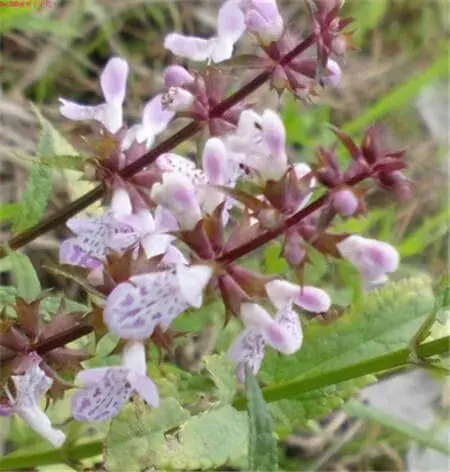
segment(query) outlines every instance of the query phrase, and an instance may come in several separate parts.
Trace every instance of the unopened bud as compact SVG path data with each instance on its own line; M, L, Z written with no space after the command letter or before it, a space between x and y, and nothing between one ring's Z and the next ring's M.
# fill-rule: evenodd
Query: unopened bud
M349 216L353 215L356 211L359 205L358 199L353 192L349 189L342 189L335 192L332 198L332 203L334 208L340 215L345 216Z
M324 78L324 83L335 87L339 85L341 79L342 73L341 69L338 63L332 59L328 59L327 64L326 70Z
M172 86L179 87L184 86L190 84L194 82L194 77L183 67L179 65L171 65L165 69L163 76L164 78L164 82L167 87L174 87Z

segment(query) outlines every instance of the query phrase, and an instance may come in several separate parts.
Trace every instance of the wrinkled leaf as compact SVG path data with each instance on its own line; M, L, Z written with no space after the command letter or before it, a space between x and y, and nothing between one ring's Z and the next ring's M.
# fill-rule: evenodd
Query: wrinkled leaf
M250 471L265 471L269 472L278 470L278 453L277 442L274 433L274 427L270 412L263 398L259 384L250 368L246 368L246 387L248 402L247 401L249 421L249 438L248 461Z
M230 404L236 392L237 382L234 364L223 356L215 355L204 356L203 361L216 387L216 395L220 403L225 404Z
M165 442L164 433L180 425L189 418L190 414L173 398L164 398L157 409L151 409L142 402L135 402L126 406L112 422L106 440L106 459L108 471L119 472L125 471L129 472L140 471L156 464L160 459L160 451L164 448Z

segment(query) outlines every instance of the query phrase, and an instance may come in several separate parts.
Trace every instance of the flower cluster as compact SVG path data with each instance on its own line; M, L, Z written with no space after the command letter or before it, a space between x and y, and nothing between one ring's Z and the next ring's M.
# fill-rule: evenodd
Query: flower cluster
M244 381L246 364L257 374L267 345L288 356L302 348L302 312L321 313L328 311L332 301L324 290L304 284L303 275L312 247L328 258L344 258L358 268L368 290L384 282L400 263L397 251L390 244L331 230L334 220L365 213L365 189L358 185L368 178L402 198L408 194L408 181L403 175L403 153L383 150L376 129L370 128L360 146L340 131L335 132L353 158L345 170L338 163L335 148L317 150L317 162L308 164L288 159L285 127L281 115L268 108L259 112L240 99L224 107L228 84L225 72L209 65L201 71L171 64L164 72L165 89L145 105L141 122L130 127L124 123L122 110L129 67L124 58L110 58L99 79L106 103L88 107L61 98L61 114L72 120L97 120L103 127L103 144L94 157L94 178L103 182L108 190L104 212L100 216L74 217L66 223L73 234L60 248L60 262L85 268L89 282L107 298L101 310L103 328L123 340L122 365L82 370L75 379L76 390L72 397L72 417L81 420L104 420L115 416L135 391L153 408L159 405L158 389L147 374L146 351L149 344L169 334L173 320L188 309L202 307L204 299L221 296L228 318L235 316L245 328L231 346L227 356L237 363L238 379ZM287 27L274 0L227 0L219 9L216 35L209 38L189 37L173 32L164 39L165 48L181 58L218 64L231 58L236 43L246 31L254 36L261 52L253 58L255 68L263 68L276 91L287 90L304 99L325 85L338 85L341 71L337 61L345 52L347 37L342 31L351 21L339 18L341 0L316 0L312 9L312 33L304 39ZM130 176L124 170L138 161L143 162L157 139L173 119L193 118L208 135L202 142L198 161L170 152L160 153ZM298 284L276 277L269 277L241 266L236 260L281 234L284 238L282 254L298 275ZM20 382L15 380L18 392L10 407L37 428L24 411ZM45 420L46 436L56 445L59 440ZM40 370L36 365L25 372L22 384ZM35 387L37 397L46 389Z

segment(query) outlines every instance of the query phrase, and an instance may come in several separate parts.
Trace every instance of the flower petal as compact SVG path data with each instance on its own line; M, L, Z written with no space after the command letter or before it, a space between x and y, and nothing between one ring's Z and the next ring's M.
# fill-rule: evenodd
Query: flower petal
M167 209L159 204L155 211L155 219L154 223L155 227L155 231L162 232L166 232L177 231L179 228L177 221L174 215Z
M145 350L145 346L142 342L138 341L136 342L127 342L123 350L122 355L122 363L123 367L140 375L146 375L147 369L146 357Z
M100 83L105 99L107 103L116 103L122 106L126 92L126 85L129 68L128 64L125 60L118 57L113 57L107 63L100 77Z
M217 28L218 36L221 40L225 40L232 45L237 42L244 32L246 27L244 14L240 8L238 0L227 0L219 10L218 17L218 24Z
M284 346L284 350L279 350L285 354L291 354L299 350L302 344L303 338L303 333L300 321L298 316L296 312L288 305L283 309L279 310L275 319L277 323L285 329L291 335L287 341Z
M218 138L210 138L205 144L202 156L202 165L208 179L209 183L216 185L225 185L227 182L227 152L224 143Z
M162 254L166 253L167 250L171 243L175 238L174 236L167 234L163 234L151 233L146 235L141 238L141 244L143 248L148 259L156 256Z
M155 408L159 407L159 395L158 390L155 384L148 376L144 375L137 374L136 372L131 371L128 376L128 380L135 391L151 406Z
M169 110L164 107L162 102L163 94L158 94L149 101L148 101L143 110L142 123L142 130L138 138L138 142L143 142L143 136L145 133L145 137L151 137L159 134L165 130L175 115L174 111Z
M215 38L211 39L207 39L191 36L187 36L176 33L172 33L167 35L164 41L164 47L169 50L175 55L196 61L203 62L210 58L215 46Z
M106 370L105 374L99 382L90 384L84 388L77 391L71 396L71 407L72 415L76 420L97 421L102 421L116 416L129 399L133 390L127 379L129 373L128 369L115 367L111 367Z
M133 214L132 213L132 205L130 197L127 191L122 188L117 188L113 193L113 194L110 206L113 213L115 217L121 217Z
M123 121L123 113L121 105L117 105L116 103L105 103L100 105L94 106L81 105L62 98L58 99L62 104L60 107L60 113L66 118L77 121L95 120L103 124L107 130L114 134L122 127Z
M176 86L182 86L192 84L195 80L193 75L192 75L183 67L179 65L171 65L166 68L163 74L164 78L164 82L167 87Z
M181 294L176 275L174 271L168 270L154 273L140 275L132 277L129 282L119 284L109 295L104 309L104 321L112 333L122 338L139 341L150 337L156 325L163 322L164 326L186 309L189 305Z
M245 380L245 366L247 365L251 368L253 373L256 375L261 365L264 355L265 342L263 336L260 334L255 333L249 329L245 329L236 339L230 348L227 354L227 358L238 363L237 374L239 380L242 384Z
M176 270L177 278L182 296L191 306L198 308L202 305L203 299L203 291L212 276L212 271L211 267L204 265L190 265L192 266L179 265Z

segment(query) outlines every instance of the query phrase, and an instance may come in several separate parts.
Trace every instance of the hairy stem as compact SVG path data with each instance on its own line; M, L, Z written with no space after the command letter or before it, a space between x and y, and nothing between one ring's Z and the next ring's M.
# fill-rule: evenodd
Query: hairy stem
M12 249L17 249L63 223L102 197L106 189L105 185L101 184L96 187L55 214L43 219L40 223L13 237L7 244ZM170 151L183 142L192 137L203 127L203 123L194 121L189 124L145 154L120 172L122 178L127 179L152 163L162 154ZM216 118L240 102L270 79L272 72L272 68L264 71L231 95L215 106L210 113L211 118ZM280 59L280 64L285 65L315 43L315 35L310 35L292 50ZM5 249L0 248L0 258L6 255Z

